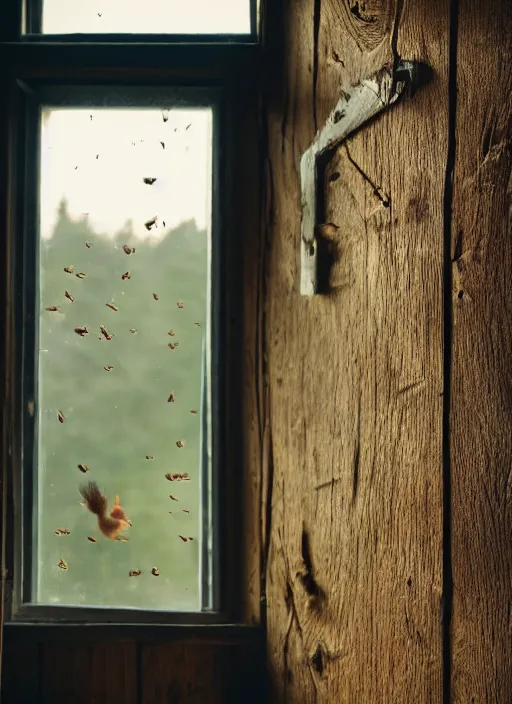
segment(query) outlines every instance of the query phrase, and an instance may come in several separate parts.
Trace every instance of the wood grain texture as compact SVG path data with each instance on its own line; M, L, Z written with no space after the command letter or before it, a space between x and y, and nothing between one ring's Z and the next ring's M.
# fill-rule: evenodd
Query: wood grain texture
M215 673L215 690L218 694L220 704L262 704L267 701L265 654L264 649L255 644L243 648L232 646L227 646L216 649L214 665Z
M41 666L42 693L40 701L46 704L69 704L89 704L93 702L104 704L117 701L127 704L137 704L137 662L136 647L134 643L111 643L107 645L98 644L94 645L76 643L56 644L41 644L42 651Z
M261 577L262 547L261 484L262 448L259 407L261 392L263 353L263 339L261 333L261 240L259 228L259 220L262 179L261 170L260 106L254 81L247 85L242 99L240 86L237 86L235 101L237 103L235 161L236 174L233 199L236 204L235 229L242 241L241 264L243 300L240 309L241 314L242 348L238 352L241 361L243 390L240 398L240 431L243 437L242 448L242 465L236 467L236 472L243 476L242 494L238 496L243 537L241 545L243 567L242 584L242 619L244 623L259 624L261 619Z
M24 644L11 642L7 636L4 641L1 688L1 704L33 704L40 701L40 655L41 651L38 643L33 640Z
M151 645L143 645L141 659L141 671L143 675L143 680L141 685L142 701L148 704L165 704L170 701L182 701L183 693L191 687L190 674L185 668L186 664L186 648L178 643L173 644Z
M138 639L115 639L113 635L104 635L105 642L98 641L97 634L88 633L80 640L81 627L69 633L44 633L44 629L33 630L28 627L10 627L6 630L1 700L3 704L74 703L97 703L150 704L170 701L174 704L260 704L266 700L264 631L254 629L222 635L199 635L173 634L165 643L156 632L152 641L147 632Z
M512 354L512 6L508 0L491 0L483 4L475 0L460 0L458 23L456 136L452 233L453 287L453 333L451 427L453 605L452 627L453 641L452 690L453 702L512 702L512 385L510 369Z
M280 66L279 45L284 55L284 68L268 91L269 170L275 206L270 238L268 338L272 456L271 527L266 589L269 656L274 702L381 703L440 702L442 695L442 636L440 614L442 583L442 331L443 195L447 148L449 1L419 2L380 3L371 23L354 16L349 2L299 0L270 4L268 25L285 15L285 34L274 48L276 68ZM299 294L300 203L297 163L339 96L339 83L353 83L378 70L384 61L392 61L397 51L403 59L423 60L433 67L436 78L413 98L383 116L338 151L327 174L324 220L340 227L329 246L333 256L329 295L302 299Z
M242 646L224 645L215 647L200 645L184 645L176 644L147 645L143 646L141 664L141 701L145 704L166 704L170 702L177 704L257 704L265 701L264 678L264 652L258 644Z

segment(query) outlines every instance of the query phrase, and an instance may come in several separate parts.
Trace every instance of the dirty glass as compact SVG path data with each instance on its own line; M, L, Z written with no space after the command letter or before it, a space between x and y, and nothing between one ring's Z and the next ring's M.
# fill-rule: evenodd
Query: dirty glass
M126 2L126 0L89 0L85 3L78 0L42 0L42 34L95 33L203 34L249 34L251 30L251 0L188 0L184 3L178 0L145 0L141 2Z
M41 145L39 229L39 317L36 397L37 439L35 473L33 602L41 604L188 611L200 610L204 599L203 541L211 542L211 533L205 530L205 489L210 468L209 352L211 231L212 109L172 107L168 109L110 108L43 108L41 112ZM98 513L88 510L87 501Z

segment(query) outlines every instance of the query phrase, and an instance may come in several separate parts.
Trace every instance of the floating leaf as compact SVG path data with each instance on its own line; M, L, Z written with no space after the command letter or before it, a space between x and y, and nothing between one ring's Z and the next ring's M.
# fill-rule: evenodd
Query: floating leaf
M156 181L157 179L154 177L144 177L143 180L144 184L149 185L153 185Z
M80 279L82 279L86 278L86 274L82 272L81 272L77 274L76 273L76 277Z
M180 500L175 497L176 496L171 495L170 494L170 498L174 501L178 501Z
M76 327L74 330L75 333L83 337L84 336L89 334L88 330L86 326L82 326L80 327Z
M193 414L197 414L197 410L190 410L190 413Z
M65 291L65 297L67 298L72 302L74 302L75 299L74 298L68 291Z
M140 575L142 571L139 569L135 569L137 570L130 570L129 575L131 577L133 577L140 576Z
M170 396L169 394L168 402L175 402L175 396L174 392L171 392Z
M145 226L148 231L150 231L154 225L156 225L158 218L157 216L153 216L153 217L144 223Z
M178 342L174 343L168 343L168 347L172 350L173 350L180 345L179 344Z
M72 274L74 271L74 265L70 265L72 266L64 267L64 271L67 273Z
M164 476L170 481L179 481L181 480L186 481L190 480L189 474L187 473L168 473Z
M131 278L131 273L128 271L121 275L122 280L126 280Z
M96 538L92 537L93 536L88 536L88 538L87 538L90 542L95 543L97 542Z
M114 368L114 366L112 365L106 365L105 367L104 365L104 370L108 372L112 371Z
M185 443L181 440L176 441L177 448L183 448Z
M151 571L153 576L159 576L159 570L155 567L153 567Z
M64 423L65 422L65 418L63 413L61 412L63 411L58 410L58 412L57 416L60 423Z
M130 328L130 332L133 334L137 333L138 332L137 329L134 328Z
M159 300L159 296L155 293L151 294L153 295L154 300Z
M185 537L181 535L179 535L180 539L184 542L188 542L189 538Z
M64 570L67 570L68 568L68 563L62 558L59 560L58 567Z
M85 244L87 248L91 248L93 246L91 242L87 241L86 242ZM95 157L98 158L98 155Z
M177 303L177 307L181 309L184 308L184 303L182 301L178 301Z
M112 339L113 335L109 333L108 332L105 326L102 324L101 326L100 324L100 329L103 335L108 341Z
M59 311L59 307L57 306L50 306L46 307L46 310L51 312L55 312Z
M170 336L174 336L175 334L175 333L171 328L168 332L169 337Z
M186 509L183 509L183 512L188 513L190 513L190 510Z
M70 531L71 532L68 528L58 528L53 532L57 535L63 535L65 536L70 535Z
M167 110L163 110L162 113L162 117L164 122L167 122L169 118L169 111Z
M148 460L152 460L155 458L152 456L146 455L146 459Z
M124 252L128 255L129 255L135 252L135 248L132 248L126 244L124 244L123 247Z
M89 469L88 465L84 464L78 464L78 468L81 472L85 473L90 470Z
M118 311L118 307L113 303L112 302L108 302L107 304L106 302L106 306L115 311Z

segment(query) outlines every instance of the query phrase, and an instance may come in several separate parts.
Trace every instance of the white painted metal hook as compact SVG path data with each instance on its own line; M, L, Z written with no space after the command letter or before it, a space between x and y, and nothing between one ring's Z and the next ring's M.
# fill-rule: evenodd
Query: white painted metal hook
M301 275L300 290L302 295L311 296L318 291L317 256L318 245L316 235L317 221L317 192L319 179L323 178L323 174L319 174L318 161L321 156L337 147L349 136L370 119L396 102L402 94L406 86L415 83L414 79L418 65L416 62L403 61L395 68L386 65L373 77L365 80L350 89L350 92L343 91L339 100L329 116L325 124L317 133L312 143L301 159L300 167L302 216L301 231Z

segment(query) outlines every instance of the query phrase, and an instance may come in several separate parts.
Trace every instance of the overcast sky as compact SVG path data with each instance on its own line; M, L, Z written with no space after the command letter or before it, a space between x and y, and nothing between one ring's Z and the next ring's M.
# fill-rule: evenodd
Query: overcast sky
M72 218L81 219L86 213L94 231L112 236L131 219L135 234L141 238L162 236L165 231L193 218L199 229L209 226L211 207L211 142L212 114L210 108L169 110L166 114L154 109L101 109L45 109L42 115L40 233L44 239L51 236L57 220L59 203L64 197L68 202L68 211ZM158 225L148 232L143 223L158 215ZM144 177L156 178L154 185L145 185Z
M199 229L209 226L211 207L211 141L212 119L211 110L171 110L165 123L159 110L53 109L42 111L41 185L41 236L50 237L56 222L59 202L66 197L71 218L82 218L86 213L93 230L113 236L131 218L136 236L148 237L144 222L157 214L160 225L149 233L154 238L160 237L165 229L172 228L187 220L195 219ZM250 0L86 0L43 0L43 33L99 32L182 33L248 33L250 29ZM157 178L152 187L143 184L143 177Z
M77 0L43 0L43 33L134 33L241 33L250 33L250 0Z

